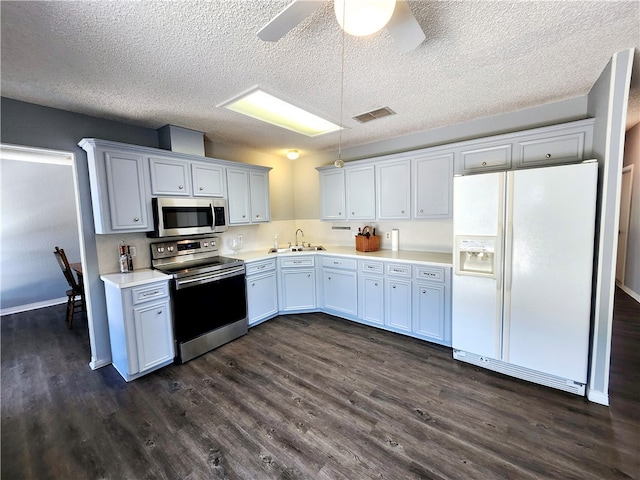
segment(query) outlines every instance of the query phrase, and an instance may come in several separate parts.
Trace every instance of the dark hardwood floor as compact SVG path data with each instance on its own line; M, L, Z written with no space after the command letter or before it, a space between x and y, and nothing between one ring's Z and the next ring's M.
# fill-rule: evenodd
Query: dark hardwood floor
M640 305L618 290L613 331L610 408L591 403L584 398L521 381L455 361L449 349L321 314L281 316L254 328L246 336L183 365L171 365L127 385L110 365L93 372L88 366L89 350L85 321L74 321L73 330L66 329L63 305L2 317L1 479L370 479L607 479L640 478Z

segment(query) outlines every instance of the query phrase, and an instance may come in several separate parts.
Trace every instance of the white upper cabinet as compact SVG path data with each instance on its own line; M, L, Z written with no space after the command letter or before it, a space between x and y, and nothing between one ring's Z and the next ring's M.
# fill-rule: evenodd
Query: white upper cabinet
M87 152L87 156L92 198L95 230L97 234L140 232L151 230L151 221L152 217L149 187L144 155L131 149L117 148L110 145L104 145L94 139L83 139L79 145Z
M269 184L268 171L239 168L227 168L227 185L228 197L229 225L270 222Z
M162 196L163 195L182 195L187 196L191 195L191 181L190 166L189 162L181 160L156 156L150 156L149 160L151 179L152 195Z
M411 215L410 207L411 197L411 159L404 159L406 160L380 163L375 165L376 188L377 218L381 220L404 219L410 219Z
M258 171L250 170L249 175L250 198L251 204L251 223L270 222L270 209L269 186L269 171Z
M218 165L193 163L191 169L193 184L193 196L224 197L224 187L225 183L224 168Z
M338 220L346 218L345 199L345 176L344 169L339 169L335 168L333 169L320 171L320 188L321 210L320 214L322 220Z
M346 182L346 196L347 220L371 220L375 219L375 170L373 164L368 166L357 168L345 168Z
M413 160L414 219L423 219L450 218L452 214L453 161L454 157L453 153L419 157Z

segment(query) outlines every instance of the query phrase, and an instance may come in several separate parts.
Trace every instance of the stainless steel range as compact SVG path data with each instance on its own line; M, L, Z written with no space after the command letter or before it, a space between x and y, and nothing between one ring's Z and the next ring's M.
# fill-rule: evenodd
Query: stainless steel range
M177 361L183 363L222 345L247 333L248 328L246 294L245 266L243 261L218 255L218 238L213 236L183 240L167 241L151 244L152 267L173 276L171 294L173 310L174 334L176 343Z

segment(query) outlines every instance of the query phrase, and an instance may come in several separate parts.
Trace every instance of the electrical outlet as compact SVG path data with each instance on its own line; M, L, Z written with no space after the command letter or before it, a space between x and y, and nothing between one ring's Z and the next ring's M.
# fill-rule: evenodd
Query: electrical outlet
M237 236L237 240L239 244L242 244L243 240L243 236L242 234L238 234Z
M385 239L389 240L391 237L391 236L390 232L385 232Z

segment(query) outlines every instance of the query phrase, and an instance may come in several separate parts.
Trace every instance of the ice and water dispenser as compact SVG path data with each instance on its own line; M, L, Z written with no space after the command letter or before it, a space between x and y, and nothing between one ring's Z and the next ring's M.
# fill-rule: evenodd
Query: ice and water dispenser
M461 275L465 275L495 277L496 265L496 255L497 237L487 236L457 236L456 242L455 254L457 259L456 266L456 274Z

